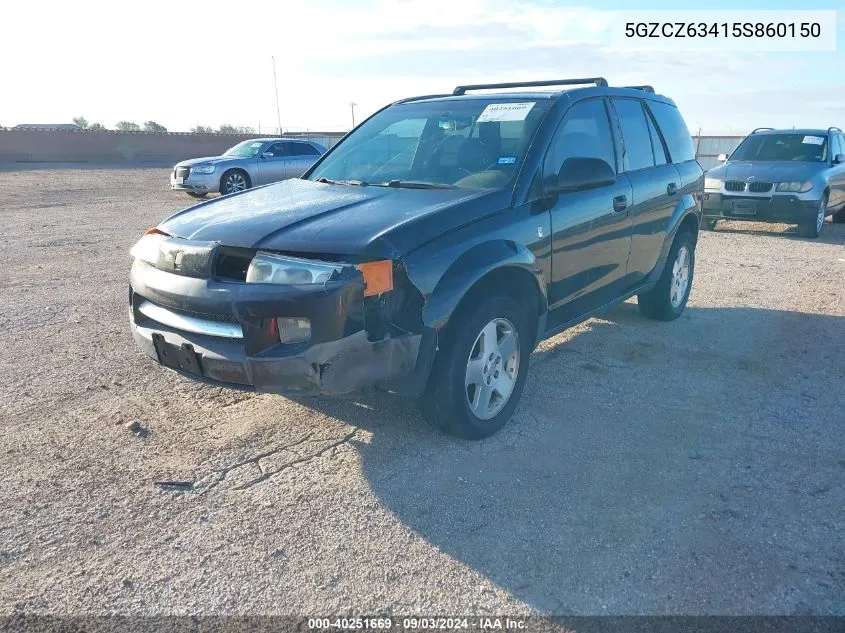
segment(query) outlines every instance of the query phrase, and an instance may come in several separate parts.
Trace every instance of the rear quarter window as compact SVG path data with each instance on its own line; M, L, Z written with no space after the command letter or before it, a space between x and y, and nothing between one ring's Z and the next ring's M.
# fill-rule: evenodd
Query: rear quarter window
M669 151L672 162L676 163L695 160L695 150L690 133L680 113L676 107L664 103L653 101L647 101L647 106L654 116L661 131Z

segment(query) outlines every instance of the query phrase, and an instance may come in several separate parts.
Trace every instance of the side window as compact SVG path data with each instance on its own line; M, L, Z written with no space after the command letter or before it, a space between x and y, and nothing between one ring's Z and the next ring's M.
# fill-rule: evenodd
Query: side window
M264 150L263 154L271 153L274 158L277 158L285 156L284 148L284 144L280 142L272 144Z
M841 134L838 134L838 136L840 144L840 152L841 154L845 154L845 135Z
M319 156L320 152L312 145L310 143L306 143L297 143L296 155L301 156Z
M304 144L298 142L292 141L287 141L281 144L284 146L284 155L292 157L301 155Z
M646 112L646 119L648 124L652 145L655 165L663 165L667 164L668 160L661 138L650 115Z
M646 107L652 112L668 148L671 161L675 163L683 162L695 159L695 148L689 131L678 109L671 105L655 101L648 101Z
M625 171L634 171L653 166L655 164L648 124L640 101L635 99L613 99L612 101L617 113L622 131L624 148L623 163Z
M605 105L602 99L594 99L575 104L568 112L556 131L544 161L543 174L544 183L553 183L565 159L572 157L581 157L598 158L605 161L615 170L615 157L610 126Z

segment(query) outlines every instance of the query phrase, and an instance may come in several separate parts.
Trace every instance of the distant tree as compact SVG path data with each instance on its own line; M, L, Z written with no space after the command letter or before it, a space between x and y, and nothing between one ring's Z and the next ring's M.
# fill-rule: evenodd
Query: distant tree
M91 131L106 131L107 129L103 124L99 123L92 123L87 129Z
M72 119L73 123L77 125L81 129L86 130L84 129L89 129L89 125L87 120L84 116L79 116Z
M191 128L190 131L192 133L202 133L204 134L213 133L213 129L209 126L198 125Z
M252 134L255 132L254 128L246 126L236 126L228 124L223 124L218 128L218 133L225 134Z
M140 131L140 126L133 122L125 121L121 121L116 124L116 130L126 132L131 132Z
M148 132L152 132L163 133L167 132L166 127L153 121L146 121L144 124L144 130Z

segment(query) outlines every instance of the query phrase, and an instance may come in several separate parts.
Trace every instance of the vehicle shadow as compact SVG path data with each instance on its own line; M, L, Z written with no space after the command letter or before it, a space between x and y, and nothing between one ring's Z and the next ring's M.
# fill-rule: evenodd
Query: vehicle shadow
M773 237L811 242L837 244L845 243L845 225L832 223L829 218L818 238L809 238L800 236L797 225L789 225L785 231L777 231L771 228L761 228L761 223L734 221L728 220L720 221L715 230L707 232L712 233L724 233ZM782 225L769 225L773 227Z
M363 471L376 498L403 523L447 555L485 577L534 609L551 614L734 614L843 613L843 551L833 546L841 541L841 508L845 506L845 464L841 450L845 404L845 317L744 308L689 308L682 318L669 324L647 321L631 301L545 343L532 357L527 386L513 420L499 434L478 443L453 439L425 426L414 403L392 394L372 393L345 400L301 399L301 404L369 431L367 440L356 441Z

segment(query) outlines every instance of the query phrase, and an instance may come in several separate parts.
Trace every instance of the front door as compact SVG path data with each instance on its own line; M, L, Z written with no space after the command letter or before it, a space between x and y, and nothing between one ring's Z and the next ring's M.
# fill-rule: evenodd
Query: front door
M631 240L631 223L626 210L633 192L626 176L619 176L614 184L598 188L561 194L551 208L552 248L552 282L549 288L550 310L550 326L565 322L618 297L623 289ZM601 97L577 103L567 112L557 130L544 160L543 171L543 187L553 184L565 159L572 157L600 158L616 170L617 160L605 101Z
M283 142L277 142L271 144L263 150L259 157L258 171L259 175L259 184L266 184L278 181L286 178L286 156Z

